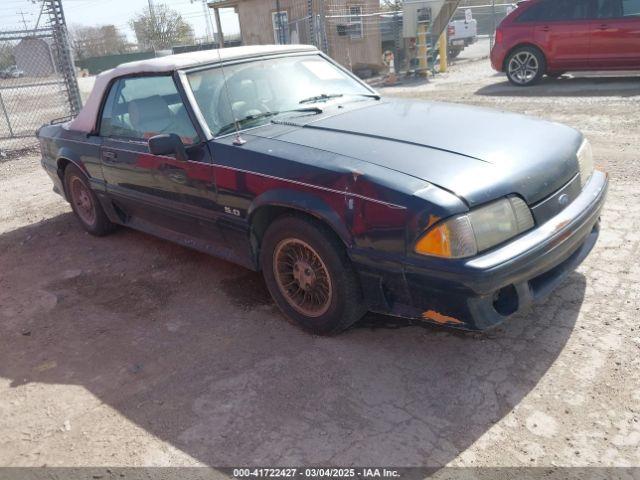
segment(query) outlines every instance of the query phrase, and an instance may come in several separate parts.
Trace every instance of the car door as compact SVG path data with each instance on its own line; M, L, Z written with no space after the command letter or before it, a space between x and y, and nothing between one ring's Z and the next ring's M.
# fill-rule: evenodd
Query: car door
M626 68L635 69L640 68L640 0L596 0L597 7L596 18L592 24L592 48L590 64L593 69L622 69Z
M172 75L155 75L119 78L112 84L102 112L99 132L102 138L101 161L107 192L121 212L126 223L133 227L201 249L214 251L224 247L221 231L217 223L219 212L213 165L207 144L200 139ZM186 147L188 160L179 160L174 156L154 155L149 152L148 141L153 135L172 133L179 135Z
M546 0L536 7L539 9L534 30L535 42L542 47L546 57L549 71L562 71L574 69L584 69L588 67L590 48L590 24L589 19L593 4L593 0Z

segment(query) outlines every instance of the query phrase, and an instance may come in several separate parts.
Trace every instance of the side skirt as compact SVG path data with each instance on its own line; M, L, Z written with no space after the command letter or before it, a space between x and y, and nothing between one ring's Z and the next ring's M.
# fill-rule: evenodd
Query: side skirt
M97 195L104 210L110 221L114 223L140 231L151 235L222 259L239 265L253 271L257 271L256 266L248 257L238 255L235 251L206 241L205 239L195 237L163 227L134 216L130 216L125 212L116 208L112 200L106 194L99 192L95 192Z

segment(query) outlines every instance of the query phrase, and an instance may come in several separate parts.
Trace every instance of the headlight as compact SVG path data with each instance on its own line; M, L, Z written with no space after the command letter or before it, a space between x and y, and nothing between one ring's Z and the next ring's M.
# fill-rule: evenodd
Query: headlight
M584 187L590 178L593 173L594 169L593 153L591 145L589 141L585 139L577 153L581 186Z
M447 258L465 258L470 257L503 243L512 238L533 228L535 224L530 210L524 201L518 197L513 196L492 203L474 210L466 214L454 217L438 224L426 232L416 243L415 252L424 255Z

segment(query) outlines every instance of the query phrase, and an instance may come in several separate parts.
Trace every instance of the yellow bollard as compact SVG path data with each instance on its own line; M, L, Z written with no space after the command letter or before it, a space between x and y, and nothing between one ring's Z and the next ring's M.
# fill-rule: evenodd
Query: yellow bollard
M428 26L425 22L421 22L418 27L418 34L417 41L419 65L419 74L427 77L428 71L428 63L427 58L428 54L427 43L427 30Z
M447 71L448 63L448 48L447 29L441 34L439 42L440 69L440 73L444 73Z

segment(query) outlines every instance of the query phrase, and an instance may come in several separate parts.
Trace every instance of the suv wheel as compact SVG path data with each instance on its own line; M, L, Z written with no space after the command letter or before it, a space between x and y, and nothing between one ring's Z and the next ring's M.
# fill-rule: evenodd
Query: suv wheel
M528 86L533 85L540 81L546 70L546 62L544 57L538 49L531 47L519 47L510 54L506 61L506 71L508 79L513 85L520 86Z
M448 52L448 56L450 59L454 59L458 57L463 50L462 48L456 47L450 47Z
M79 168L73 165L69 165L65 168L64 175L64 183L67 197L76 216L84 229L91 234L98 236L103 236L114 230L115 226L107 217L95 194L90 187L86 177Z
M286 216L275 221L266 232L262 244L260 259L263 274L268 288L277 305L289 320L311 333L322 335L334 334L344 330L361 318L366 312L363 302L359 283L342 244L331 231L318 222L293 216Z

